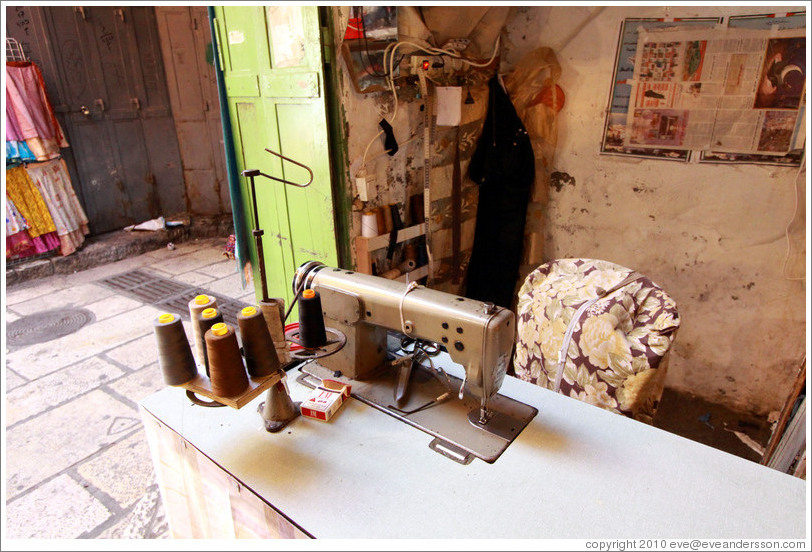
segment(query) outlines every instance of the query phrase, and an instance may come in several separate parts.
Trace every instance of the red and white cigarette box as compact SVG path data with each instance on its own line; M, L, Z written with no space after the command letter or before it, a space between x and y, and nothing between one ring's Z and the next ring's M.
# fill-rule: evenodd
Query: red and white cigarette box
M322 380L321 385L314 389L308 398L301 403L300 411L303 416L326 422L337 412L340 407L350 396L351 385L346 384L333 380Z

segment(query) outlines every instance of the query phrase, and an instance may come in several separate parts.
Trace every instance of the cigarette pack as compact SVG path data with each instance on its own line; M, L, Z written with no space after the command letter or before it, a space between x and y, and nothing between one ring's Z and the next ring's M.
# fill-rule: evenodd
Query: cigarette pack
M303 416L326 422L335 414L343 403L349 398L350 394L351 386L334 380L322 380L322 384L312 391L309 397L301 403L300 411Z

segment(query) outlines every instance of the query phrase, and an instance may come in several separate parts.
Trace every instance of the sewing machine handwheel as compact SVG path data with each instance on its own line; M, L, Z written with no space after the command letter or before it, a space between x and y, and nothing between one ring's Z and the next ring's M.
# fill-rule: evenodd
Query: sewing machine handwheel
M302 346L302 349L291 350L289 354L291 359L304 360L316 359L331 355L343 348L346 343L346 336L338 330L329 327L324 329L328 335L328 339L326 345L316 348L306 348ZM285 339L290 342L301 346L299 339L299 328L293 328L285 333Z

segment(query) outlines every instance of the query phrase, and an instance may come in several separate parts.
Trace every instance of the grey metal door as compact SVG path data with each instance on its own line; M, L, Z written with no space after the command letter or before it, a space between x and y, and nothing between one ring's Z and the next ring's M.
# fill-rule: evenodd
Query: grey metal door
M177 139L171 112L153 7L134 7L92 6L87 7L28 7L27 17L38 36L23 36L35 61L39 58L50 60L41 67L44 75L49 68L56 74L45 76L47 84L56 81L55 109L67 135L75 162L76 180L74 184L83 202L93 235L157 217L186 211L183 177ZM12 38L23 31L17 24L20 8L10 8L18 18L7 17L7 32Z

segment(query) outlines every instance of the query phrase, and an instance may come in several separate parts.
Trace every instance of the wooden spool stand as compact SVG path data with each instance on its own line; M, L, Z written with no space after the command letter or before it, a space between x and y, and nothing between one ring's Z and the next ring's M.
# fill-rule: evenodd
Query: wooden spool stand
M279 382L285 373L281 368L274 373L268 376L257 378L248 377L249 385L247 389L240 395L229 397L222 397L213 393L210 379L204 374L199 374L190 381L175 387L181 387L196 394L236 409L240 409L251 401L264 391Z

